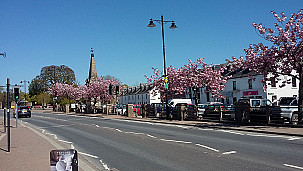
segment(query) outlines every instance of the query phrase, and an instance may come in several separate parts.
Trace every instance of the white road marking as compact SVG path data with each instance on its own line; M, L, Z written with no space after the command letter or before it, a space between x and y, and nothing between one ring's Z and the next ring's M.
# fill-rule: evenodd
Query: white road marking
M226 152L222 153L222 155L235 154L237 152L235 151L229 151L231 152Z
M147 136L153 138L157 138L157 137L150 135L151 134L146 134Z
M189 142L177 140L172 140L164 139L160 139L161 141L172 142L179 143L190 144L193 142Z
M143 133L133 133L136 135L146 135Z
M297 137L293 137L288 139L287 140L291 141L300 139L302 138Z
M72 142L67 141L58 139L58 141L70 144L72 144Z
M283 164L284 166L294 168L301 170L303 170L303 167L293 165L287 164Z
M116 131L121 132L123 132L119 129L115 129Z
M54 136L55 139L57 139L57 136L55 134L49 133L44 133L52 136Z
M219 152L219 150L213 148L203 145L199 144L195 144L198 146L211 150L217 152Z
M226 130L221 130L219 131L224 132L238 135L245 135L245 134L238 132Z
M116 128L105 127L101 127L105 129L109 129L114 130Z
M81 152L77 152L80 154L90 157L98 159L100 157L96 156L89 154Z
M104 168L106 170L110 170L110 168L106 165L108 164L105 164L101 159L100 162Z
M87 118L97 119L100 117L89 117Z
M176 127L187 129L189 129L189 127L188 126L184 126L176 125Z

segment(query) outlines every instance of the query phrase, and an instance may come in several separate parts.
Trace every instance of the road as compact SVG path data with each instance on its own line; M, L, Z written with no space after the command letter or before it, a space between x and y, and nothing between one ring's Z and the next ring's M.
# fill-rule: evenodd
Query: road
M162 124L150 123L135 121L89 117L61 114L33 113L31 118L21 118L22 122L38 128L42 133L52 135L62 142L69 144L90 161L98 168L115 168L122 171L149 170L178 170L182 171L187 170L272 170L303 170L303 138L234 131Z

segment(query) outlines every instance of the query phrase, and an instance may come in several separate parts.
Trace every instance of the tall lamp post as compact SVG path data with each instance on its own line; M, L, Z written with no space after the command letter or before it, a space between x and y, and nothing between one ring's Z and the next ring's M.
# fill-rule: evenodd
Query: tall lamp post
M167 80L168 82L166 67L165 51L164 34L164 24L167 23L171 23L170 29L174 29L178 27L176 26L174 21L173 20L171 21L164 21L163 19L163 15L161 15L161 19L159 20L155 20L151 18L150 21L150 22L147 26L151 28L155 27L156 26L153 21L155 21L159 23L160 25L161 23L162 29L162 36L163 48L163 52L164 68L164 77L163 79L165 83L165 97L166 105L165 103L166 109L166 117L169 118L169 114L167 113L169 113L168 104L168 96L167 98L168 94L167 91L168 87Z

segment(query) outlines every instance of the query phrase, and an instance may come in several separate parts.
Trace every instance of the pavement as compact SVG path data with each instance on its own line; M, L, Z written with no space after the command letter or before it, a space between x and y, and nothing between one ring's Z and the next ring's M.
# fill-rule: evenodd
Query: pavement
M4 133L3 118L1 118L0 125L0 159L1 163L0 168L1 171L16 170L20 171L24 170L35 170L39 171L44 170L50 170L50 151L57 149L68 149L65 145L38 131L34 128L30 127L19 122L17 129L15 120L11 119L11 129L10 152L8 152L8 148L7 131ZM240 131L244 131L261 133L283 135L298 137L303 137L303 126L268 125L240 125L230 122L216 122L194 121L187 121L167 120L156 118L141 118L137 117L131 118L124 116L112 114L108 115L104 114L84 114L68 113L68 115L82 115L94 117L98 117L112 119L119 119L158 123L201 127L205 128L222 129ZM79 170L96 170L89 162L79 156ZM52 112L51 110L33 110L33 113L37 112L41 113L46 112ZM53 112L54 114L58 114L63 112Z

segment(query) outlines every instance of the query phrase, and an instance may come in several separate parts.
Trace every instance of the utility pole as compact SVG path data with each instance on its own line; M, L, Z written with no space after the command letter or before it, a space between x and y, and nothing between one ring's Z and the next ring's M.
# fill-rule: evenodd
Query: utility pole
M9 111L10 107L10 93L9 95L10 91L10 87L9 78L7 78L7 136L8 148L8 152L10 152L10 109Z

